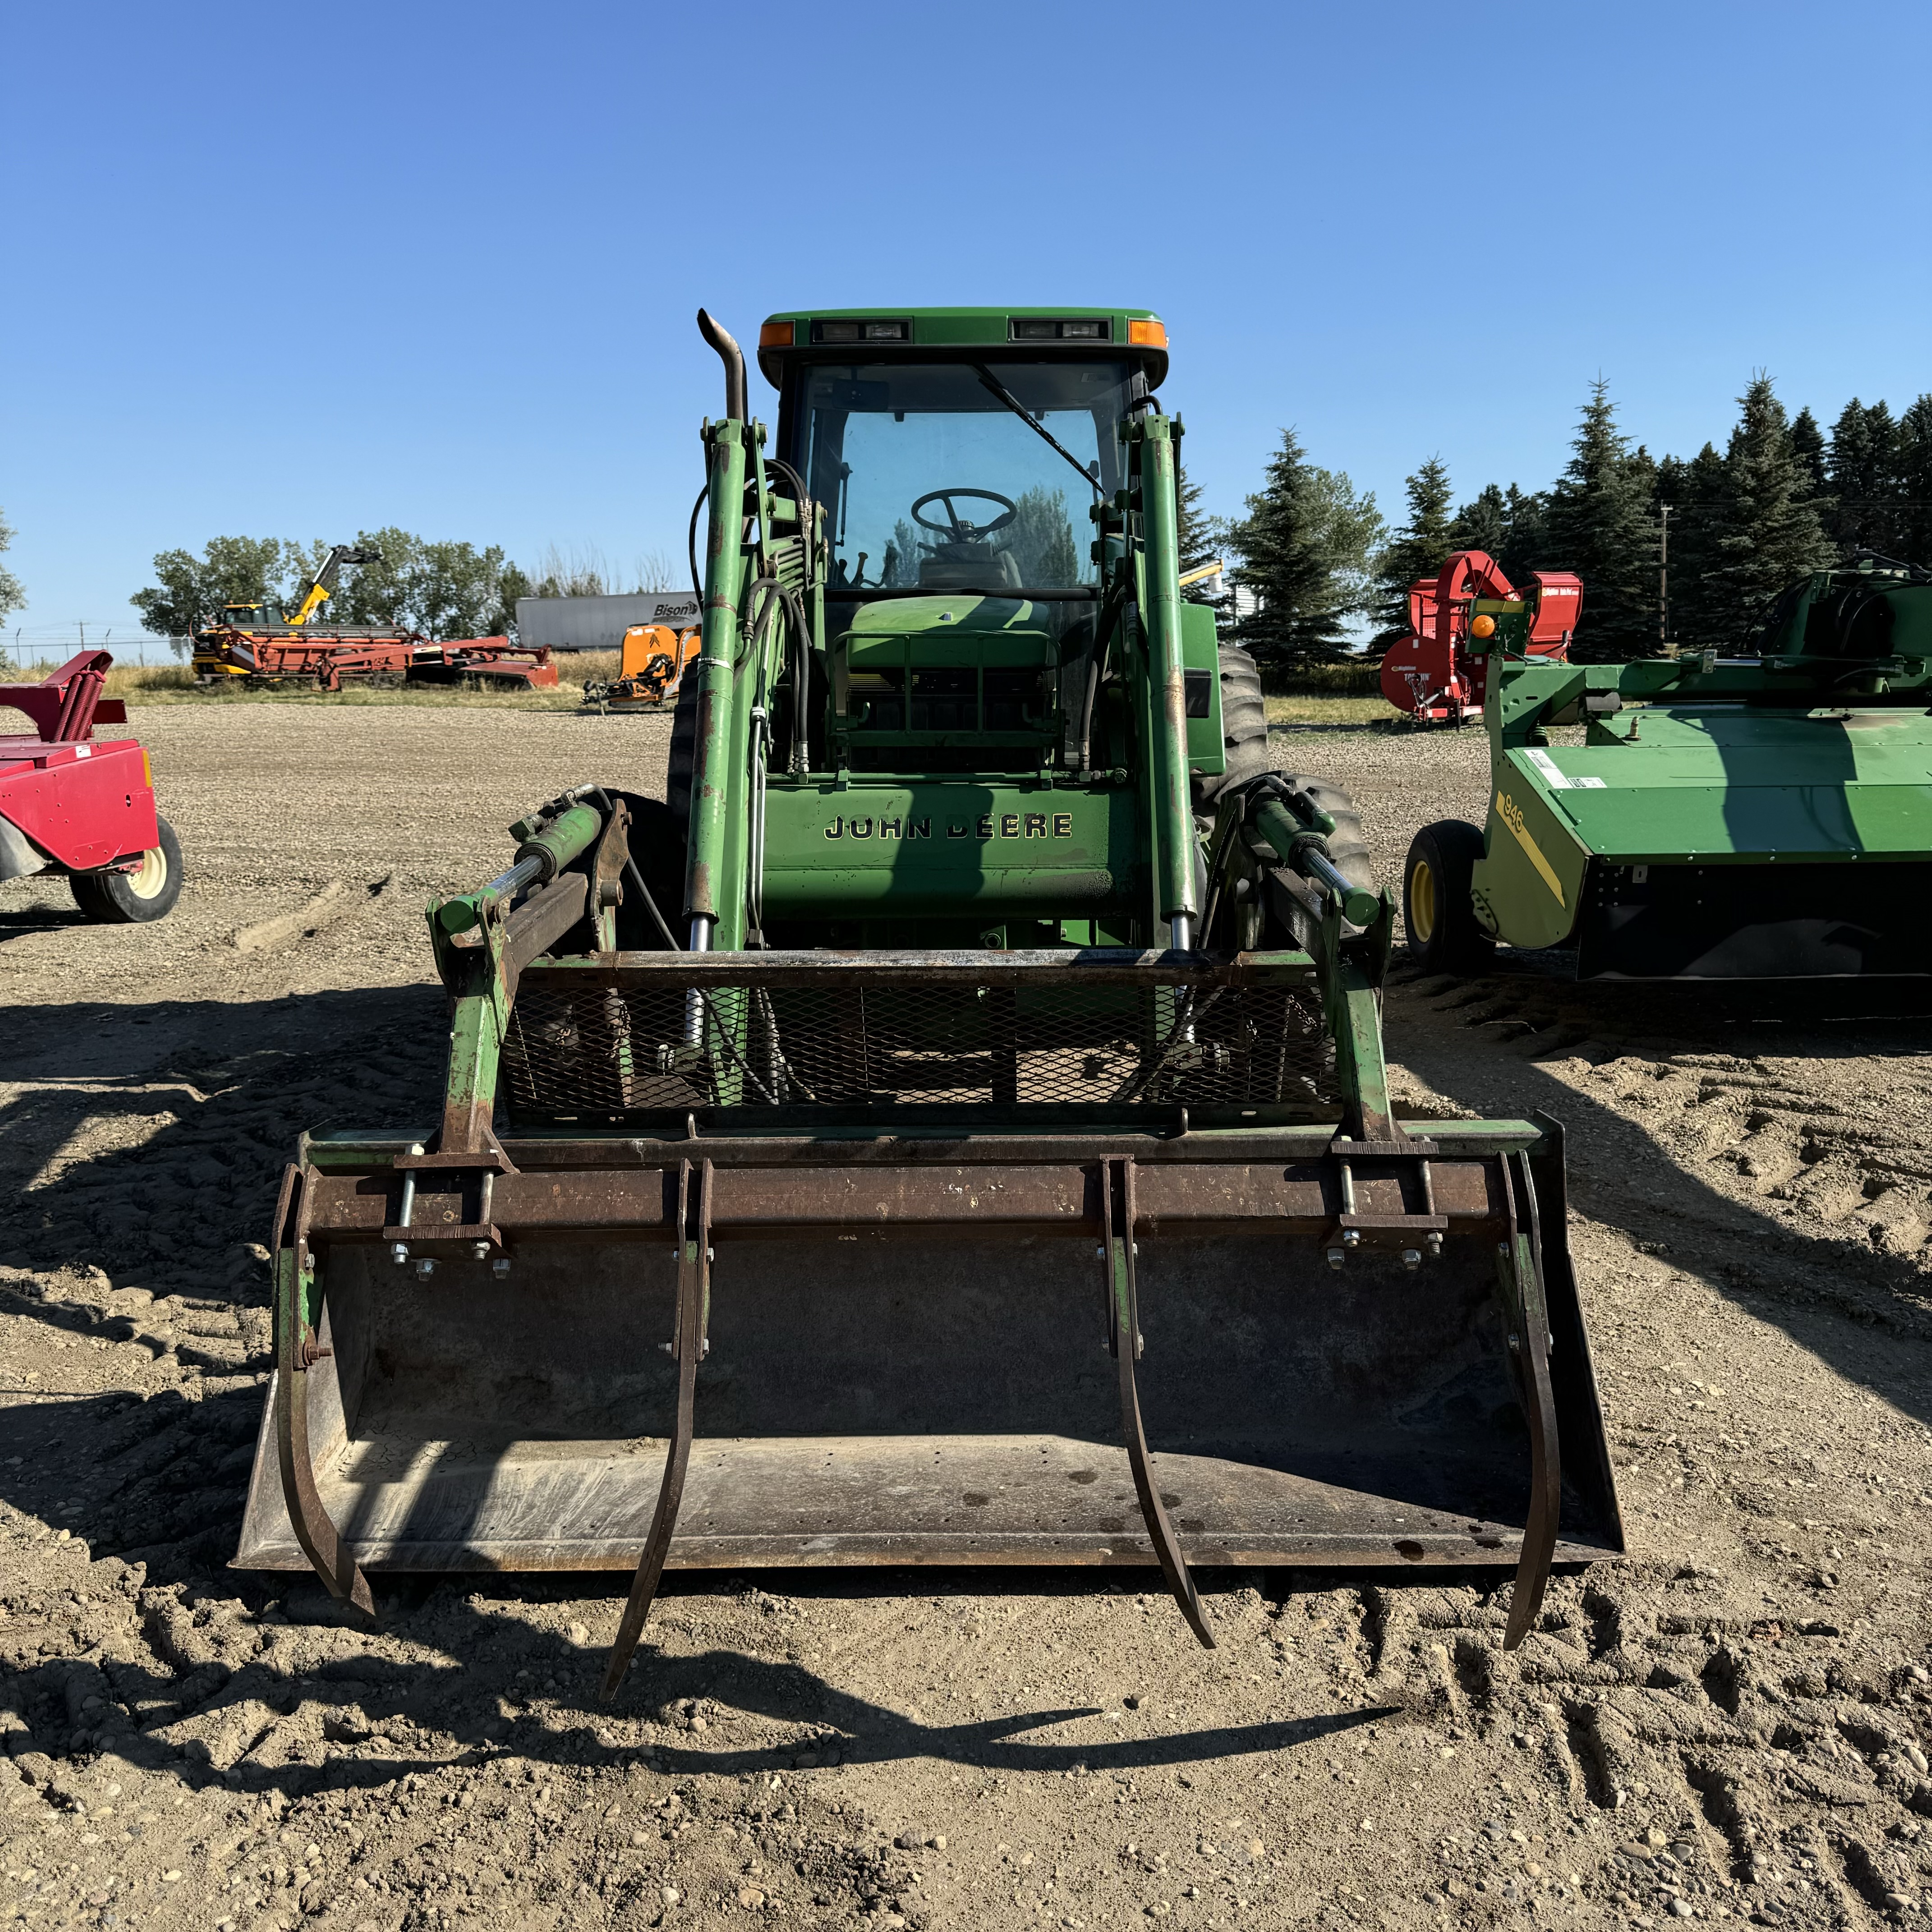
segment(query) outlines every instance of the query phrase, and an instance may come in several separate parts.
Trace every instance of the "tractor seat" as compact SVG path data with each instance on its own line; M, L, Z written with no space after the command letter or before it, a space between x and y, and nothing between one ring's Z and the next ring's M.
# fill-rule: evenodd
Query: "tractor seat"
M1017 561L1010 550L988 544L944 542L928 547L928 554L920 559L920 587L932 589L1022 588L1022 579Z

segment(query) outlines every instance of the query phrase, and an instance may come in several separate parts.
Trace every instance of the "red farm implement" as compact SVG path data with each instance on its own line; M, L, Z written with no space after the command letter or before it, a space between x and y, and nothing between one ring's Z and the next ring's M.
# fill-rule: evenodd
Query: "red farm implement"
M144 922L164 916L178 898L182 880L181 850L171 827L157 815L148 755L136 740L94 740L94 725L126 722L125 706L101 695L111 654L95 650L80 653L40 683L0 685L0 705L26 713L34 727L32 734L0 735L0 880L48 873L64 874L82 913L89 920L108 923Z
M1391 646L1382 660L1380 677L1382 692L1391 704L1424 722L1460 724L1484 709L1486 658L1468 649L1470 638L1485 639L1495 631L1495 618L1480 608L1486 602L1528 604L1531 617L1526 650L1532 657L1564 660L1580 610L1582 580L1569 572L1531 572L1528 586L1520 591L1486 553L1462 550L1450 556L1438 577L1418 580L1408 590L1409 634Z
M460 684L469 680L525 688L554 688L559 676L548 647L522 648L502 636L435 642L414 632L345 630L315 632L305 628L221 625L198 635L194 662L198 681L206 683L232 682L248 687L292 684L333 692L348 685L397 687L408 682Z

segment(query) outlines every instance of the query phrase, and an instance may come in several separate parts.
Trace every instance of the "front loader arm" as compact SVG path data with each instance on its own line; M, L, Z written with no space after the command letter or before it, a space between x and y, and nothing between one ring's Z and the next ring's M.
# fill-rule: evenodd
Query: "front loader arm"
M698 688L685 902L690 950L740 950L745 942L744 832L748 714L736 668L741 640L747 558L744 510L747 463L756 433L748 419L743 355L734 340L700 310L699 326L726 364L728 416L703 430L707 455L708 520L700 653L694 668Z
M1178 421L1148 413L1129 421L1122 429L1130 452L1130 476L1138 484L1141 548L1140 620L1146 651L1148 779L1143 790L1150 809L1157 919L1169 923L1174 947L1186 951L1199 942L1196 835L1192 818L1189 772L1178 553Z

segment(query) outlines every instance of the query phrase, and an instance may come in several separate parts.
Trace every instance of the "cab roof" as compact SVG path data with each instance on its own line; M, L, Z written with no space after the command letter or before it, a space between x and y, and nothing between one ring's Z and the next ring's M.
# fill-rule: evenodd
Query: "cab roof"
M1167 373L1168 358L1166 326L1151 310L1135 308L872 308L779 311L761 326L758 353L760 368L775 387L780 384L784 364L794 356L862 354L869 359L911 358L922 352L994 347L1047 356L1089 356L1110 351L1140 364L1150 387L1158 387Z

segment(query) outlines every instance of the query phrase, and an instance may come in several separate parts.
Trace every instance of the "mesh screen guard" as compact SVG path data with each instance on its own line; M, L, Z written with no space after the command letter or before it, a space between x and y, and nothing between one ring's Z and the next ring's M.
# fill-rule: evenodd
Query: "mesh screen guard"
M644 955L652 963L532 968L521 979L502 1054L504 1082L512 1114L519 1121L590 1120L724 1108L926 1108L1263 1107L1322 1118L1340 1105L1334 1051L1310 971L1268 968L1261 955L1204 964L1162 956L1092 952L1058 956L941 953L859 962L849 955L712 955L704 962Z

